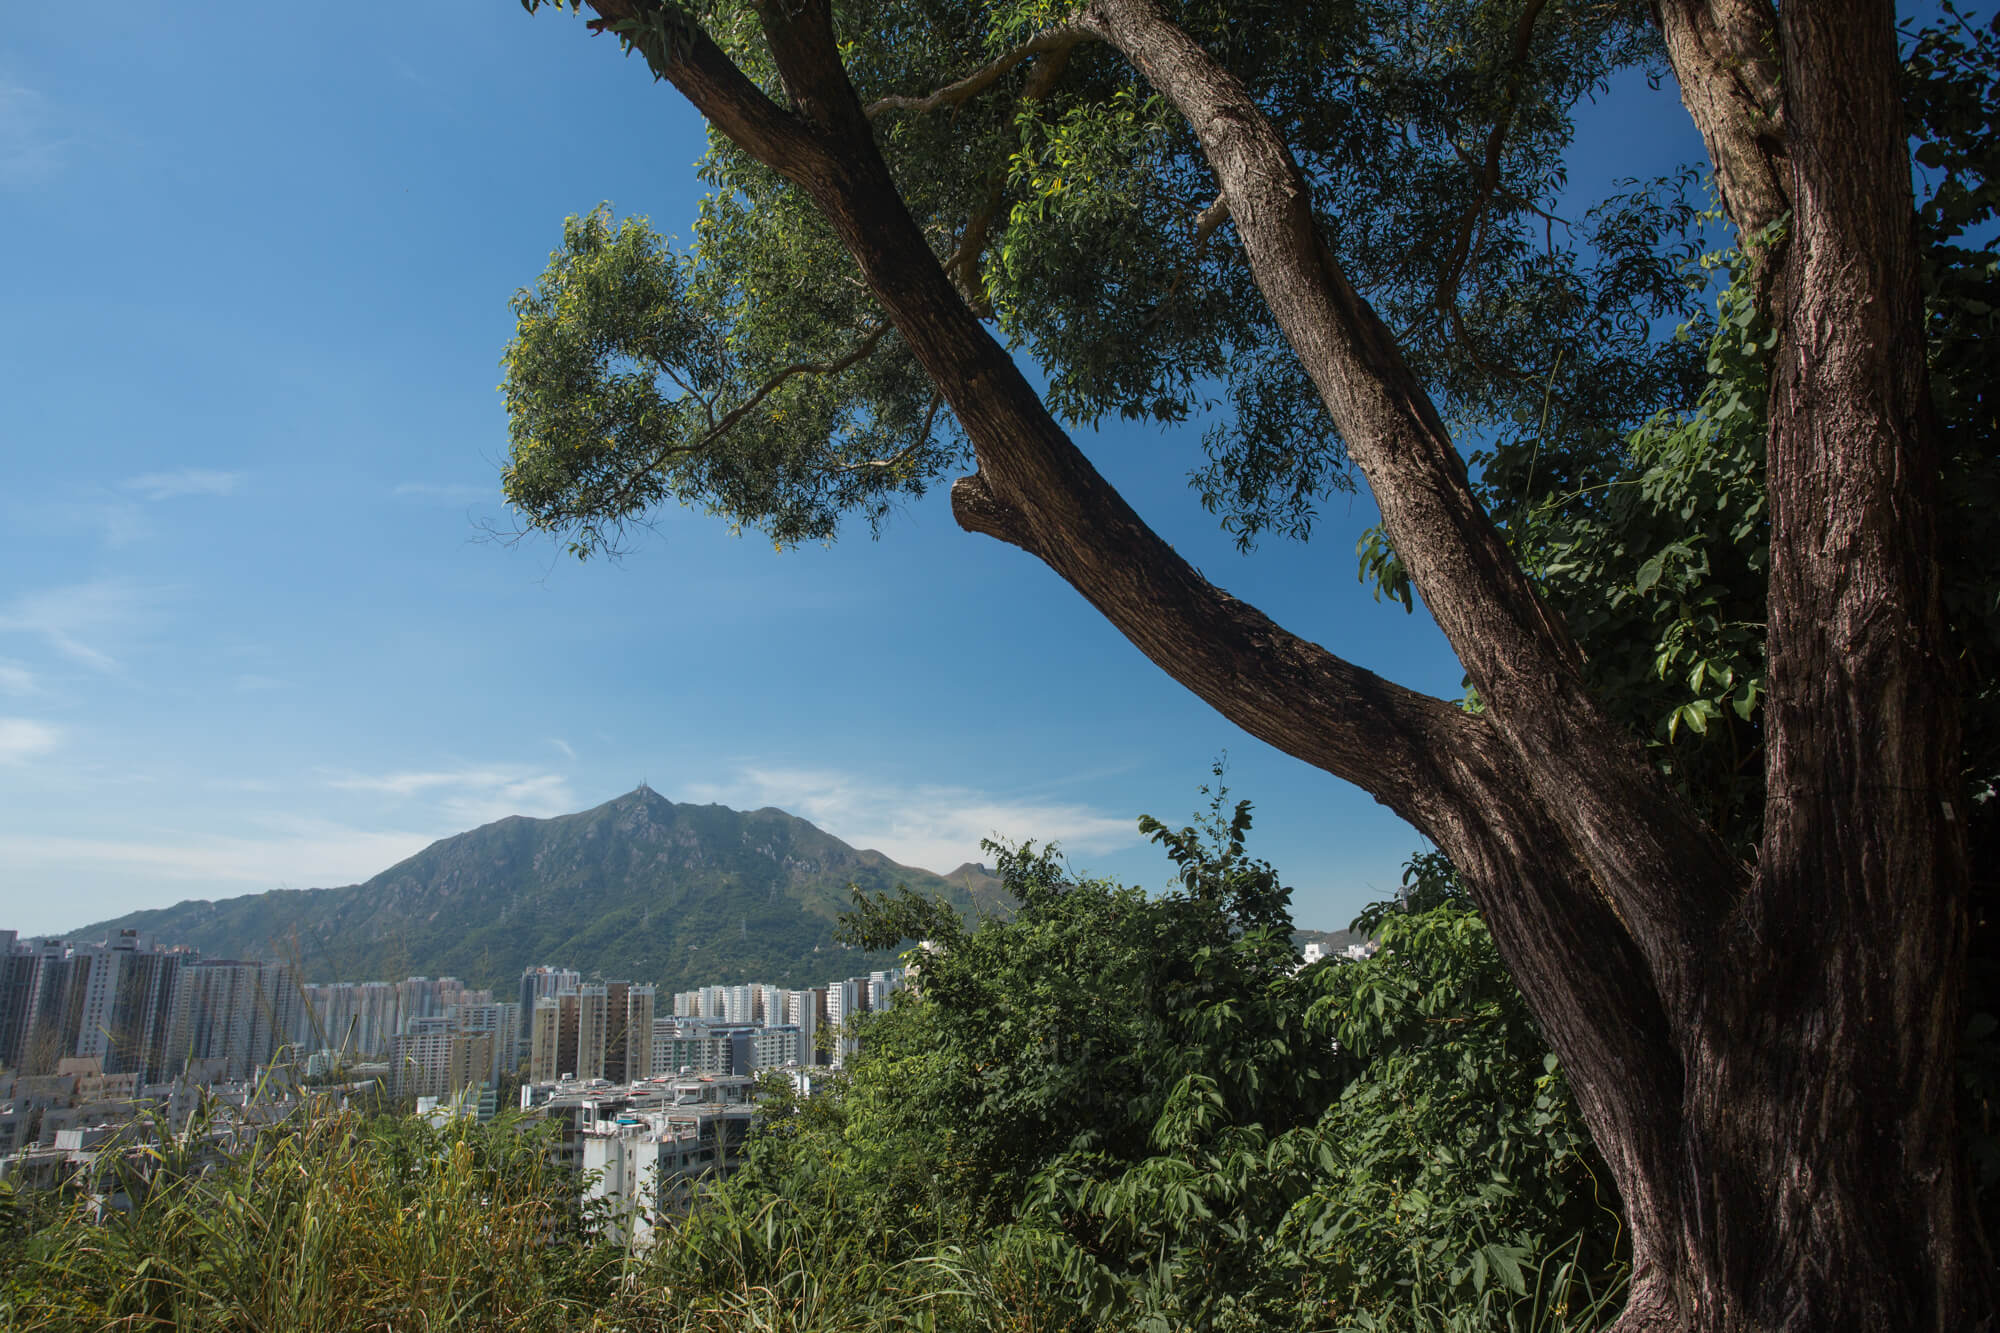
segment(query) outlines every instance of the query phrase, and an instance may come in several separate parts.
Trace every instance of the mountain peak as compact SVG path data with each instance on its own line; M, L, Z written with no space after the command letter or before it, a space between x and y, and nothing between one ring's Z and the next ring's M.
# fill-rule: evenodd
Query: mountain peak
M968 911L999 906L1004 896L986 868L970 862L945 878L857 850L806 821L772 806L749 814L718 805L677 804L644 784L586 811L543 819L509 818L440 840L362 884L302 893L274 892L137 913L71 933L90 938L131 927L215 955L297 959L309 980L394 980L406 975L454 975L504 995L524 966L546 961L676 989L760 979L782 984L822 984L836 919L850 906L852 888L879 893L902 883ZM861 967L852 955L839 967Z

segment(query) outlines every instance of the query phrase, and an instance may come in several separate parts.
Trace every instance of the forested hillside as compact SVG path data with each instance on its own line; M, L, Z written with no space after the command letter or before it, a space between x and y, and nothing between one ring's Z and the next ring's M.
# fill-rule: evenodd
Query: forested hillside
M772 808L744 813L718 805L677 804L643 787L593 809L552 819L509 818L438 842L362 884L338 888L274 892L135 913L73 932L84 939L131 927L212 955L298 960L308 981L395 979L408 975L455 975L476 986L506 987L528 966L547 963L678 988L754 980L804 985L883 966L893 953L862 954L836 943L832 929L855 889L880 892L902 884L973 913L999 905L998 881L976 863L940 876L849 846L806 821Z

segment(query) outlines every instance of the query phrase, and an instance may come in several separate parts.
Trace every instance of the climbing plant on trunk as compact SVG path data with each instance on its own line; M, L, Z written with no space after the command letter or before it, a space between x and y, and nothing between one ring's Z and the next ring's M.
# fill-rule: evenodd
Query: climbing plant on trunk
M950 472L957 522L1043 560L1165 671L1251 733L1370 792L1451 856L1567 1073L1628 1213L1635 1261L1623 1329L1964 1329L1992 1318L1991 1269L1970 1202L1954 1100L1968 889L1958 693L1938 570L1940 445L1931 400L1892 7L1875 1L1662 0L1650 10L1546 0L1223 7L1100 0L1078 5L591 0L596 19L709 120L711 195L686 256L601 213L572 221L548 274L519 298L507 389L515 439L505 487L527 519L589 553L661 501L696 502L790 542L829 534L847 512L871 518ZM1588 686L1583 657L1471 486L1457 434L1523 420L1580 459L1655 411L1690 405L1699 367L1646 337L1647 318L1679 307L1670 194L1640 190L1565 249L1550 210L1571 104L1612 71L1661 50L1704 142L1771 341L1765 488L1771 513L1761 840L1746 860L1662 776ZM1203 496L1232 513L1241 536L1311 527L1312 500L1357 470L1377 500L1386 544L1458 654L1481 705L1475 713L1397 686L1278 626L1180 560L1091 465L1065 426L1110 412L1171 422L1199 413L1219 383L1232 412L1209 437ZM1595 268L1636 227L1658 242ZM1049 368L1038 392L1015 354Z

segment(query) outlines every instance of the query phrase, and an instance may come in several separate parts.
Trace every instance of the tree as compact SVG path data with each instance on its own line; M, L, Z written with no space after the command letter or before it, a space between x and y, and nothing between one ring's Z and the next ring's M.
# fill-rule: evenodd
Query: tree
M861 948L885 948L913 938L929 942L918 963L922 1003L893 1011L869 1030L871 1044L912 1059L907 1089L882 1111L869 1138L895 1141L895 1155L936 1158L899 1167L966 1211L973 1224L998 1224L1017 1214L1031 1178L1062 1152L1084 1153L1125 1165L1144 1158L1170 1091L1191 1077L1216 1086L1215 1115L1227 1124L1289 1125L1313 1120L1338 1093L1340 1060L1325 1024L1315 1029L1306 1016L1311 992L1296 986L1289 893L1270 866L1245 854L1248 802L1226 813L1219 785L1202 827L1171 830L1147 818L1140 825L1173 859L1181 887L1153 899L1137 888L1072 878L1053 849L989 847L1016 911L969 929L947 904L910 893L858 901L842 935Z
M1542 1L1166 8L1155 0L953 5L592 1L598 20L709 119L716 149L694 255L663 255L644 230L579 219L538 290L523 295L507 385L516 438L506 489L530 520L591 551L664 498L698 503L793 542L920 489L969 452L976 468L951 486L958 523L1041 558L1167 672L1253 734L1370 792L1432 839L1463 875L1572 1085L1630 1218L1635 1269L1622 1329L1968 1328L1990 1321L1994 1296L1957 1130L1955 1077L1969 895L1959 693L1939 571L1940 439L1932 398L1892 9L1879 1L1660 0L1651 10ZM1522 222L1545 213L1571 103L1611 69L1644 57L1655 33L1709 154L1768 345L1766 693L1755 715L1765 772L1754 854L1746 859L1656 768L1591 686L1583 653L1475 492L1451 430L1524 417L1576 459L1687 392L1689 366L1644 353L1643 312L1675 298L1664 268L1526 244ZM1187 417L1220 379L1235 423L1211 438L1206 492L1253 540L1262 526L1302 527L1349 460L1374 491L1388 548L1456 650L1481 706L1475 713L1398 687L1283 629L1206 581L1154 534L1076 448L1056 415ZM1002 338L1050 368L1046 399L1021 373Z
M1381 948L1372 959L1301 965L1279 876L1247 852L1248 802L1229 807L1218 789L1207 813L1182 830L1142 821L1177 866L1176 885L1156 895L1071 876L1048 849L998 849L997 869L1018 910L968 927L949 906L914 894L861 898L846 927L860 945L924 938L918 982L866 1021L864 1047L833 1086L802 1100L778 1091L719 1221L781 1210L811 1233L862 1237L865 1251L898 1264L977 1254L986 1272L1039 1268L1042 1303L1089 1327L1149 1329L1420 1328L1444 1311L1453 1329L1590 1328L1623 1276L1620 1218L1603 1204L1602 1165L1588 1147L1564 1081L1464 894L1436 857L1414 865L1403 901L1368 909Z

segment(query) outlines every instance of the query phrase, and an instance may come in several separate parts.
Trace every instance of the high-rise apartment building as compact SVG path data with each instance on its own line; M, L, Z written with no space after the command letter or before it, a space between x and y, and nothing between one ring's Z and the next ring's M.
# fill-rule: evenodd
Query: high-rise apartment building
M411 1019L441 1016L460 1004L491 1003L494 998L489 990L470 990L457 977L411 977L396 984L398 1024L406 1028Z
M799 1055L799 1029L786 1025L737 1029L730 1034L730 1066L727 1072L735 1074L753 1074L765 1069L803 1062Z
M727 1074L732 1072L732 1034L738 1030L702 1019L678 1020L666 1026L655 1025L655 1060L658 1072L671 1075L684 1071L694 1074Z
M492 1031L468 1032L457 1029L454 1016L436 1015L413 1018L406 1031L391 1040L392 1094L399 1098L448 1097L492 1081L495 1039Z
M674 1017L656 1017L653 1026L653 1065L655 1074L670 1075L678 1073L679 1065L673 1062L674 1049L672 1044L679 1032L679 1020Z
M532 1019L538 1000L552 998L564 990L574 990L581 982L581 974L573 970L554 968L545 965L526 968L519 983L518 1000L521 1023L519 1059L529 1059L531 1055Z
M897 974L884 970L872 972L868 980L869 992L869 1008L871 1012L887 1008L890 993L896 988L898 978Z
M886 1007L891 996L903 983L904 975L902 969L885 969L868 975L829 983L826 989L825 1025L833 1034L831 1042L832 1063L838 1065L857 1049L857 1043L847 1030L848 1023L858 1015Z
M64 1056L99 1060L101 1068L109 1053L111 1015L126 954L98 945L74 945L65 961L68 979L63 1029Z
M537 1000L529 1022L530 1040L529 1080L536 1083L554 1082L570 1071L563 1068L561 1061L562 1007L557 995L548 995Z
M118 959L118 974L105 1034L102 1066L106 1074L136 1073L140 1085L163 1082L172 1077L171 1058L172 1021L181 970L194 956L182 950L161 951L135 932L125 931L111 946L111 955Z
M785 991L783 1022L797 1028L800 1034L799 1064L812 1064L818 1061L819 1032L824 1024L827 991L823 988Z
M317 984L304 987L303 1018L293 1039L309 1051L334 1050L350 1060L386 1057L394 1037L405 1032L415 1020L442 1017L463 1008L490 1005L494 1000L489 990L466 988L457 978L410 977L400 982L374 982ZM512 1038L503 1057L512 1058Z
M305 1006L296 1040L309 1050L329 1049L341 1052L348 1060L369 1060L387 1057L390 1040L402 1030L401 991L396 983L375 981L308 985L304 989Z
M70 969L65 966L69 947L60 939L38 939L16 949L25 994L12 1065L30 1075L54 1073L59 1061L68 1053L66 1042Z
M584 1080L601 1078L620 1083L648 1079L656 1071L653 1036L656 1013L656 988L623 981L582 984L538 1001L530 1023L530 1081L547 1082L569 1077Z
M181 967L178 981L168 1067L177 1072L184 1065L220 1080L247 1080L298 1027L302 996L288 965L248 963L231 960L200 960Z
M461 1004L448 1013L457 1032L473 1034L485 1034L491 1038L489 1079L496 1084L515 1071L520 1014L518 1006L511 1003Z
M586 983L579 986L573 994L558 996L559 1000L573 1004L575 1012L575 1051L572 1072L580 1081L605 1078L605 1055L609 1024L609 999L606 985L599 983Z
M398 1027L408 1032L411 1019L433 1017L442 1013L437 996L438 984L431 977L413 976L396 983Z
M63 1058L94 1058L106 1074L133 1073L143 1082L161 1081L170 1071L171 1024L180 968L193 957L184 950L158 951L150 938L128 930L100 944L74 944L50 938L23 943L11 932L0 933L0 1066L30 1073L52 1073Z
M754 1002L752 986L746 984L721 988L720 1016L722 1021L734 1024L746 1024L754 1022Z
M638 985L623 981L606 982L607 1002L607 1029L603 1077L615 1083L633 1082L651 1077L654 1072L652 1033L655 1014L656 988L650 984Z
M604 984L605 998L605 1044L600 1076L614 1083L628 1082L627 1069L633 1034L630 1023L630 983L625 981L609 981ZM650 1016L646 1025L646 1062L650 1064Z
M569 1078L586 1080L604 1077L608 995L604 984L584 984L538 1001L532 1026L530 1068L531 1081L545 1082Z
M32 945L17 940L16 931L0 931L0 1069L17 1069L22 1066L29 1021L34 1005L39 959Z

